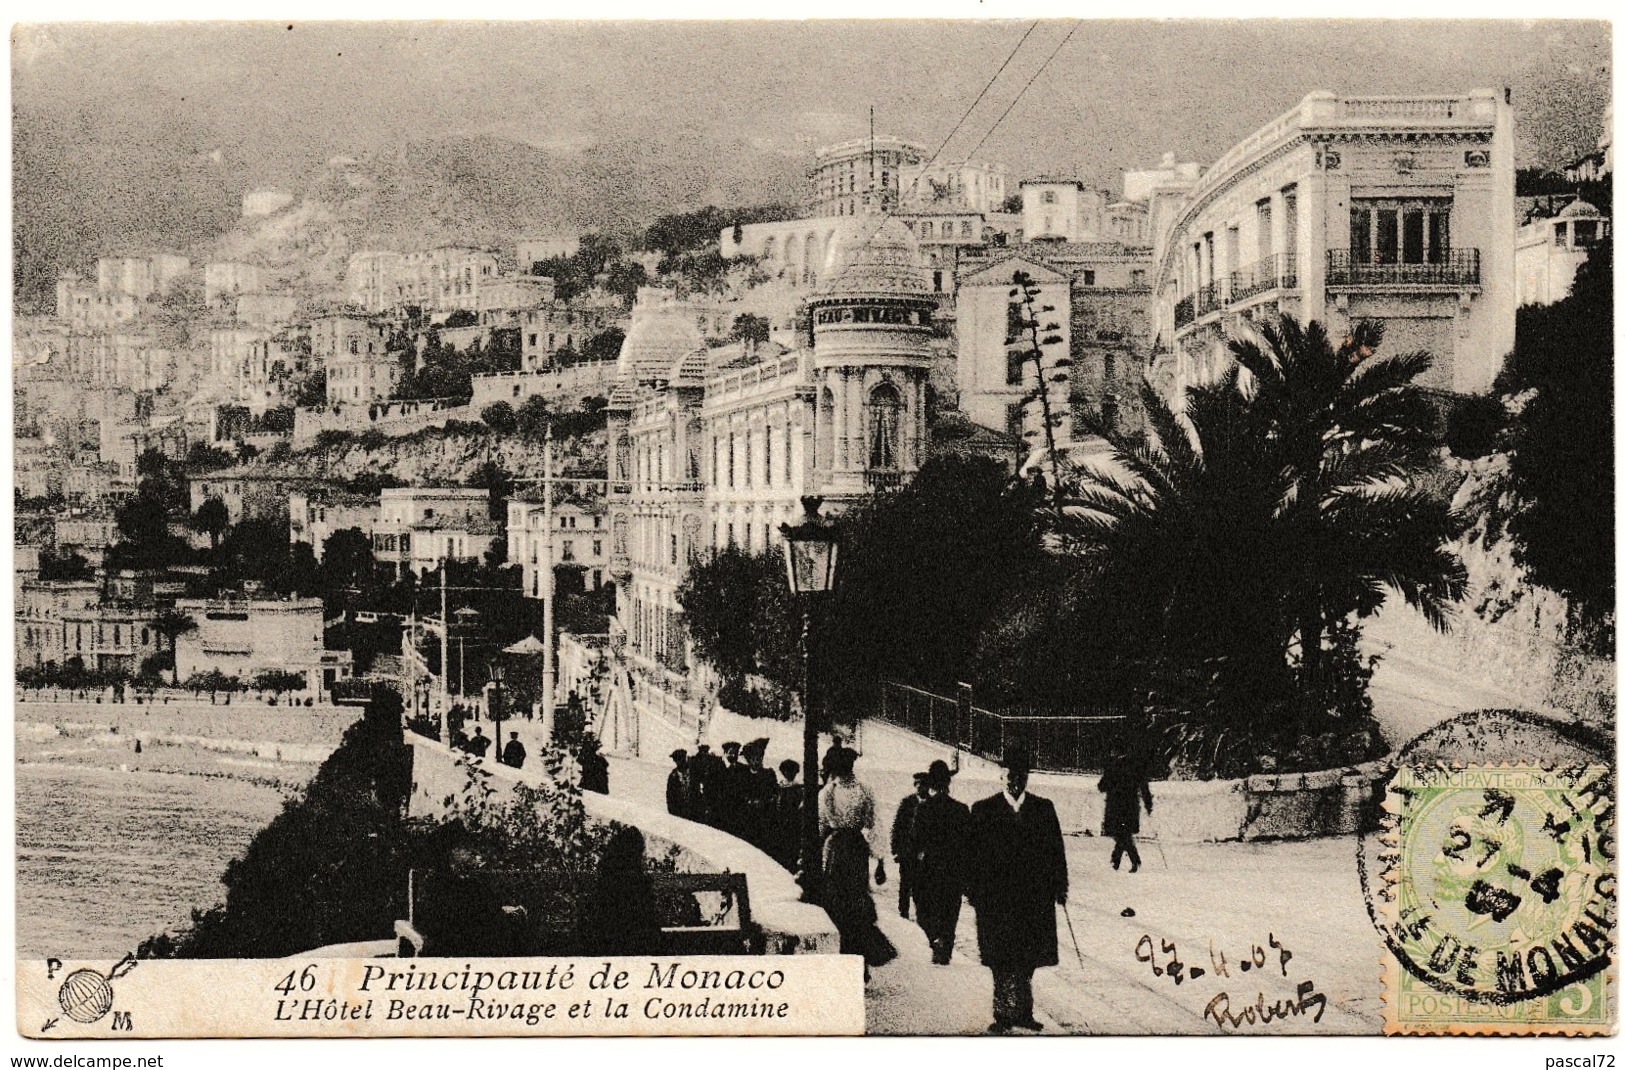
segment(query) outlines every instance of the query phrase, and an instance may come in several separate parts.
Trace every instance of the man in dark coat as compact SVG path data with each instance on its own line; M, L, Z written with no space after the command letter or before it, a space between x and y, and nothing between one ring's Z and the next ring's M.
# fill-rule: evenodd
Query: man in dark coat
M737 836L744 836L747 823L746 808L751 789L751 775L747 766L740 761L741 745L733 740L723 743L725 763L707 790L713 789L714 803L712 808L714 823L719 828Z
M517 769L523 767L527 754L525 747L519 740L516 732L511 731L509 741L502 750L500 759L502 763Z
M699 743L693 756L689 761L689 789L688 816L690 820L711 824L713 768L716 761L709 744Z
M599 743L595 736L588 734L581 741L578 759L581 779L580 783L581 789L607 795L609 791L608 763L601 753Z
M1098 790L1106 794L1102 834L1114 840L1111 863L1114 870L1118 869L1125 853L1131 862L1131 873L1139 870L1141 860L1133 839L1139 828L1139 807L1142 800L1147 814L1152 813L1153 801L1148 780L1142 765L1129 754L1119 752L1112 755L1098 783Z
M1011 744L1004 753L1006 789L976 803L971 810L973 878L967 890L975 910L981 962L992 970L994 985L992 1033L1006 1033L1015 1028L1035 1030L1043 1028L1033 1016L1032 975L1037 968L1058 965L1056 906L1065 904L1068 893L1068 876L1063 841L1055 808L1050 801L1026 792L1032 762L1025 748Z
M908 919L915 867L914 821L917 809L927 796L926 773L913 773L913 791L900 801L891 826L890 835L891 852L898 869L898 910L901 917Z
M749 775L746 785L746 817L743 834L752 844L766 851L771 837L772 814L778 795L778 781L775 772L765 766L765 756L769 741L766 737L753 740L741 749Z
M970 836L971 810L949 794L952 773L944 761L932 761L926 776L927 798L919 804L914 817L914 861L913 894L917 920L929 940L934 965L951 964L965 883L966 852Z
M673 751L670 756L674 766L668 776L666 784L666 802L668 813L680 817L689 817L690 769L686 750L680 748Z
M491 739L483 734L483 729L476 725L474 736L469 739L466 745L467 752L477 757L483 758L491 747Z

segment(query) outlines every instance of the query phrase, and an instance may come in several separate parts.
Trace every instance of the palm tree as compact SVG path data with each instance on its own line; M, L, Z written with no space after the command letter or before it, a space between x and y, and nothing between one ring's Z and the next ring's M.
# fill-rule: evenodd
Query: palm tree
M211 496L201 503L192 520L194 530L207 533L210 539L211 550L217 549L221 535L230 524L229 512L225 503L218 498Z
M1255 338L1231 340L1230 349L1238 365L1252 376L1253 406L1263 412L1275 438L1285 490L1277 514L1292 532L1295 572L1293 613L1305 677L1312 682L1320 673L1323 636L1329 623L1355 613L1367 617L1383 604L1386 589L1396 590L1440 631L1447 629L1451 606L1465 594L1466 570L1445 543L1460 531L1445 502L1416 486L1432 451L1436 419L1417 381L1433 363L1430 355L1420 351L1376 357L1383 336L1380 322L1363 321L1334 349L1322 324L1283 317L1279 324L1261 324Z
M197 630L198 626L194 618L173 608L169 607L162 610L153 618L152 625L156 632L169 640L172 657L172 686L178 687L178 655L176 651L176 642L179 636Z
M1442 630L1465 587L1465 568L1445 544L1459 529L1446 504L1416 485L1428 454L1431 410L1415 382L1431 362L1425 353L1377 358L1381 328L1364 324L1334 348L1321 325L1284 318L1250 338L1230 342L1236 364L1214 382L1189 390L1180 411L1148 388L1143 392L1151 435L1145 444L1114 443L1114 470L1089 469L1068 512L1068 525L1083 544L1099 550L1125 597L1141 599L1146 626L1170 645L1220 660L1221 689L1233 695L1263 698L1290 682L1289 650L1299 648L1301 691L1321 682L1324 636L1330 623L1375 612L1393 589Z

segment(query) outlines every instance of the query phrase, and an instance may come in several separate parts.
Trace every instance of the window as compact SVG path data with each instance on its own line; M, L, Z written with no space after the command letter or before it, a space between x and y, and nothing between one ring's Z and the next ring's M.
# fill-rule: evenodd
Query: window
M355 355L359 354L359 349L358 340L354 339L350 339L348 343L348 350L350 354Z
M960 225L960 235L967 238L972 237L972 223L968 220L963 220Z
M1401 264L1441 263L1447 260L1450 247L1450 201L1443 199L1365 199L1352 201L1350 209L1350 255L1355 264Z
M769 427L765 429L764 442L764 485L771 487L773 471L773 441L774 433L773 428Z
M594 539L592 542L592 553L594 557L601 557L603 552L601 539Z
M1051 205L1057 203L1057 197L1055 192L1046 190L1042 192L1040 200L1042 204Z
M1006 386L1020 386L1024 379L1024 366L1026 355L1021 349L1015 347L1006 350Z
M1092 287L1096 285L1096 271L1087 269L1082 272L1084 286Z
M1594 220L1574 220L1573 225L1573 245L1577 248L1588 247L1596 243L1598 232L1598 223Z
M736 466L735 462L736 454L735 436L731 432L728 437L728 486L732 489L736 484ZM730 534L730 544L732 539Z
M870 415L870 433L869 468L890 470L897 468L899 463L900 399L896 388L889 383L883 383L871 393L869 401Z
M921 225L920 233L922 238L930 238L934 237L934 223L931 221L923 221Z
M561 551L561 560L566 563L575 561L574 545L573 540L562 540Z
M1256 208L1257 216L1257 240L1256 245L1257 259L1264 260L1273 254L1273 202L1267 198L1257 202Z
M1145 269L1133 269L1131 272L1131 285L1135 287L1144 287L1147 282L1147 273Z

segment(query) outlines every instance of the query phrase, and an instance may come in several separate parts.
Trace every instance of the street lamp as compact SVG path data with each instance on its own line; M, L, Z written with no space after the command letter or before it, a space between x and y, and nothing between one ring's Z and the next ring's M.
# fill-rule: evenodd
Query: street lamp
M802 608L802 701L804 720L804 811L802 817L801 846L803 898L816 901L820 879L818 796L818 725L813 711L810 630L814 603L834 590L839 547L839 533L828 519L819 516L821 497L807 496L801 499L803 514L802 523L781 525L788 579L791 592Z
M457 618L459 646L459 683L458 692L460 701L466 702L465 677L465 637L467 627L478 620L480 616L479 612L471 607L464 606L455 611L453 615Z
M503 763L502 751L503 747L502 726L503 701L502 688L504 672L499 656L490 661L489 670L492 687L489 712L494 726L494 737L493 742L496 752L495 758L498 763Z

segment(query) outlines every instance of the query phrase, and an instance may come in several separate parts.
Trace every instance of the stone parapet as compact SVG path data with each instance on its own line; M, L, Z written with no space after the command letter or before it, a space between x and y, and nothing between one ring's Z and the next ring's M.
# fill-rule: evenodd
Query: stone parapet
M582 795L588 816L601 823L615 822L635 826L642 832L652 857L673 855L680 871L698 873L742 873L747 877L752 920L762 929L768 954L839 953L839 935L823 909L800 901L800 889L789 873L761 851L734 836L625 799L589 792ZM449 801L463 790L465 777L455 755L437 742L408 732L405 737L413 751L411 817L443 815ZM489 762L492 781L503 790L543 775L539 770L532 774Z

